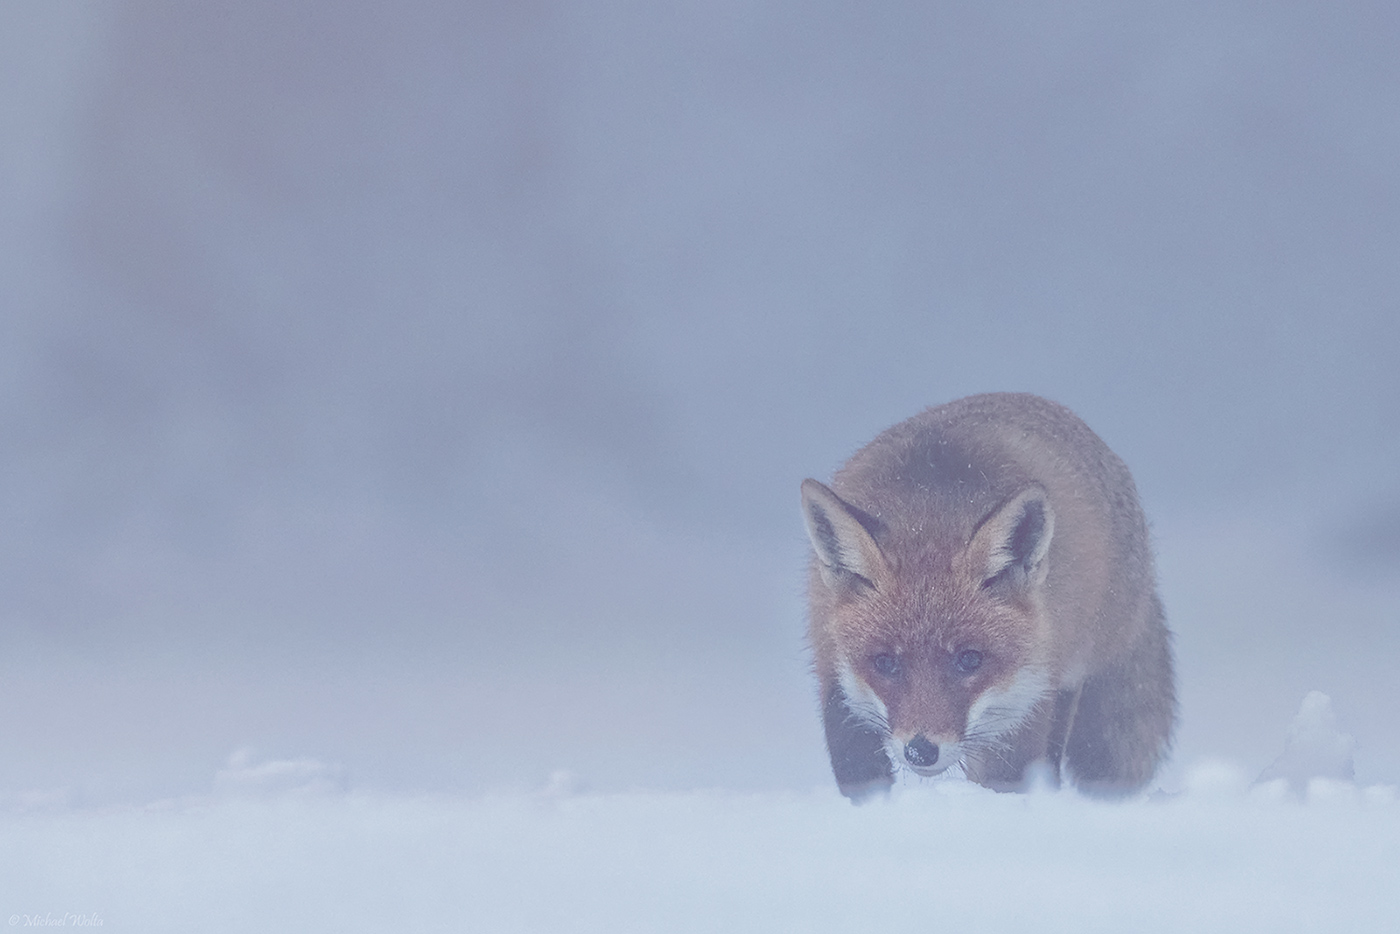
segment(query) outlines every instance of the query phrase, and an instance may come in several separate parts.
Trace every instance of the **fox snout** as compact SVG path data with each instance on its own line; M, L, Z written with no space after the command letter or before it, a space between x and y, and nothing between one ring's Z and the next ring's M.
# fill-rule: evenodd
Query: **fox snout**
M964 743L955 736L920 732L907 738L892 735L886 749L891 761L922 777L938 776L956 765L965 765L963 758L968 751Z
M918 734L903 745L903 756L906 762L916 770L928 770L932 771L939 765L940 749L938 745L932 742L922 734ZM946 760L943 765L946 769ZM943 770L938 767L937 771Z

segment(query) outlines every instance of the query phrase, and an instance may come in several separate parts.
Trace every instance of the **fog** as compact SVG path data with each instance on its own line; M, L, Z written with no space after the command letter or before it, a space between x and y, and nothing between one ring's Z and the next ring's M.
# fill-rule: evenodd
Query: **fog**
M1165 788L1211 757L1255 776L1279 754L1287 722L1308 690L1325 690L1356 746L1357 781L1400 782L1400 366L1400 175L1400 12L1390 3L825 4L711 3L6 3L0 10L0 800L9 809L85 809L210 793L233 755L306 763L340 789L385 795L538 790L561 768L588 790L805 792L830 785L803 633L800 479L824 477L881 429L931 404L990 389L1037 392L1074 408L1133 468L1154 532L1181 680L1181 725Z

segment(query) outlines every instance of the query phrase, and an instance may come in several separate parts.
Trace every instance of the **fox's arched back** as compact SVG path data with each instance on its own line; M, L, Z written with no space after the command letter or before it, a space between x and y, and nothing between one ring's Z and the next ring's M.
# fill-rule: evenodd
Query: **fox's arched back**
M809 583L810 632L833 771L843 793L855 799L888 788L898 767L928 776L957 765L973 780L996 789L1019 789L1037 766L1057 781L1063 769L1082 790L1114 794L1140 789L1151 778L1168 749L1176 712L1170 641L1157 593L1146 525L1128 469L1077 416L1056 403L1028 394L987 394L934 407L885 431L854 455L827 486L809 478L802 485L803 510L813 550Z

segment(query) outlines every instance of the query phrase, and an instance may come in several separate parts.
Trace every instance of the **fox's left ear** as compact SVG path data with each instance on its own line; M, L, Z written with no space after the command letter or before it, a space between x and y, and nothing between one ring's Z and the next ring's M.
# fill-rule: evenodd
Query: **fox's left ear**
M981 573L984 586L999 581L1042 583L1048 570L1045 559L1050 547L1054 529L1054 514L1044 489L1036 484L1021 491L988 516L974 534L968 550L971 567Z

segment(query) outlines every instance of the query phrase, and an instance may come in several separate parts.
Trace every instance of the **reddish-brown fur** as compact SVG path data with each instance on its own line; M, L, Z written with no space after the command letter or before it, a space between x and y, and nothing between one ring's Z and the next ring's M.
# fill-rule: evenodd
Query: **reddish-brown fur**
M904 757L923 773L942 768L953 754L971 779L996 788L1019 788L1035 762L1057 775L1063 762L1079 786L1104 793L1132 790L1148 782L1168 747L1175 706L1169 639L1157 597L1146 526L1128 469L1081 420L1059 405L1028 394L995 394L970 397L928 410L884 432L852 457L827 487L811 480L803 482L804 509L815 549L809 585L810 631L834 771L844 793L856 798L892 783L892 757ZM942 763L920 769L930 748L945 753ZM976 656L975 670L961 669L971 650Z

